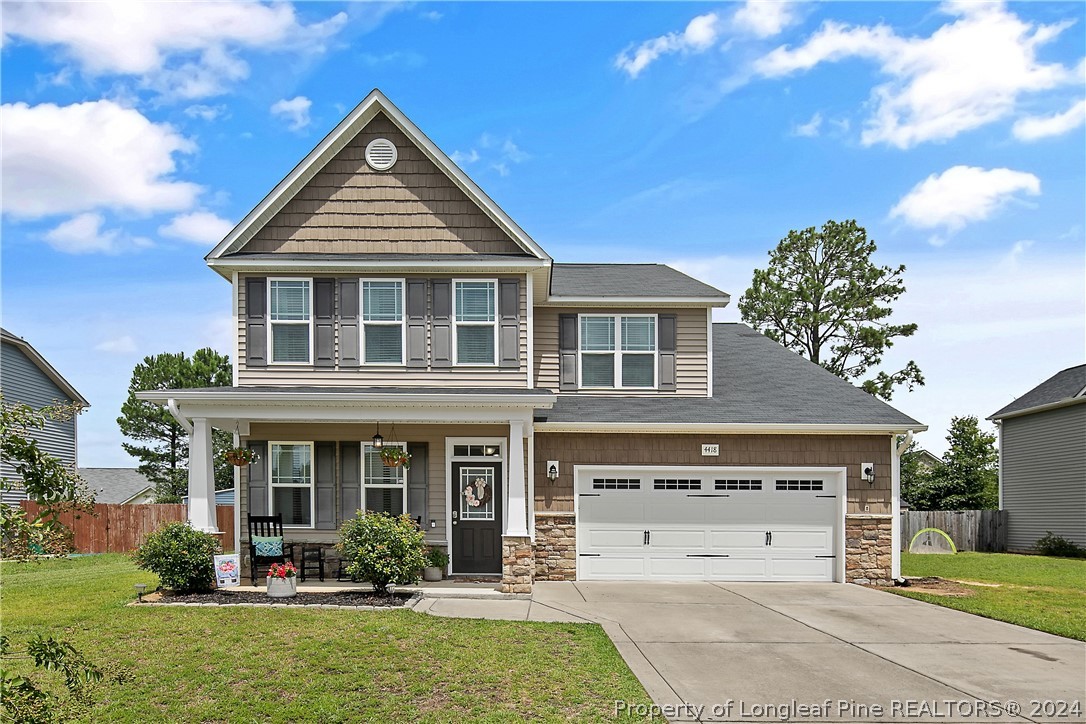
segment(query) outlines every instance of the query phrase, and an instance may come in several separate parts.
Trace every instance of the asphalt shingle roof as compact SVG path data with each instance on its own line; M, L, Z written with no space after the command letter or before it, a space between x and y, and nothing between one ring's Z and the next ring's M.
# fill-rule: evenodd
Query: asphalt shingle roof
M1001 409L987 419L994 420L1032 408L1064 401L1073 398L1086 388L1086 364L1066 369L1056 374Z
M78 468L77 472L85 480L97 503L123 503L152 484L134 468Z
M713 325L714 384L712 398L560 395L552 410L539 410L536 419L554 422L596 422L770 424L873 424L918 427L921 423L744 325L718 323Z
M552 296L575 297L662 297L719 298L728 294L663 264L577 264L555 263L552 265L551 290Z

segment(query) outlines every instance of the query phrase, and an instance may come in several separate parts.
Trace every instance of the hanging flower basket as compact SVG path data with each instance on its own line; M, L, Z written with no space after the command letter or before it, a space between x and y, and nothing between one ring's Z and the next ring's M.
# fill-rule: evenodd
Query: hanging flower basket
M387 447L382 449L381 454L382 462L389 467L403 467L406 469L410 467L411 455L405 450L394 447Z
M223 455L226 461L230 464L239 467L243 467L255 461L257 457L255 452L249 448L232 448L225 451Z

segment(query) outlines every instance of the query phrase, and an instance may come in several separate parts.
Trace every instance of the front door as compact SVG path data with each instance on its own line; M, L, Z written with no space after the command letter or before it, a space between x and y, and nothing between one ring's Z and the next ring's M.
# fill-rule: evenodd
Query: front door
M452 572L459 573L500 574L502 569L501 517L501 464L493 462L457 462L452 464L451 508L452 536Z

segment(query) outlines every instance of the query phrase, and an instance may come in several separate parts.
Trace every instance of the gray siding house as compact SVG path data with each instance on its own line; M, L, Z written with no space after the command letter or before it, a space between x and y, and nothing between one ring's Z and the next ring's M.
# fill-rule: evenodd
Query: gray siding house
M1000 507L1008 512L1008 549L1023 551L1033 548L1037 540L1049 531L1086 547L1086 393L1086 364L1063 370L989 417L1000 427Z
M74 402L89 407L87 400L27 341L5 330L0 330L0 389L6 404L24 403L37 409L57 401ZM65 463L73 466L77 465L77 418L64 422L50 422L34 436L42 450L60 458ZM19 490L3 491L3 502L13 504L26 498L25 492ZM6 460L0 460L0 474L5 479L14 479L18 477L12 465Z

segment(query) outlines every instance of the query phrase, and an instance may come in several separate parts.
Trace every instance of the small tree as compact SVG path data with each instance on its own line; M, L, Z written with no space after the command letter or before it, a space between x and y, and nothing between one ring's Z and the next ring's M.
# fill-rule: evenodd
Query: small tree
M228 357L206 347L196 351L191 358L182 353L166 353L146 357L134 369L129 388L129 394L117 421L123 434L128 438L149 443L145 445L121 443L127 452L141 461L137 469L155 485L155 502L176 503L187 493L188 435L166 408L136 398L137 391L227 386L232 384L232 368ZM230 431L214 430L213 437L216 490L233 487L233 470L221 453L233 445Z
M926 475L918 478L919 484L911 490L909 502L922 510L966 510L998 508L998 454L995 434L982 430L976 416L953 417L946 438L949 444L948 452Z
M422 568L427 565L425 535L409 515L395 516L359 511L354 518L345 522L340 530L340 541L336 547L349 563L347 571L351 576L369 581L377 592L386 592L388 584L410 584L416 581Z
M755 269L751 286L738 302L743 321L781 344L849 381L859 380L879 364L896 339L914 335L917 324L890 324L891 306L906 290L902 280L905 267L877 266L870 260L877 246L853 219L843 222L827 221L821 229L792 230L771 253L768 269ZM889 374L882 371L861 383L864 390L889 401L895 386L905 384L910 389L925 382L918 366L911 360L903 369Z

